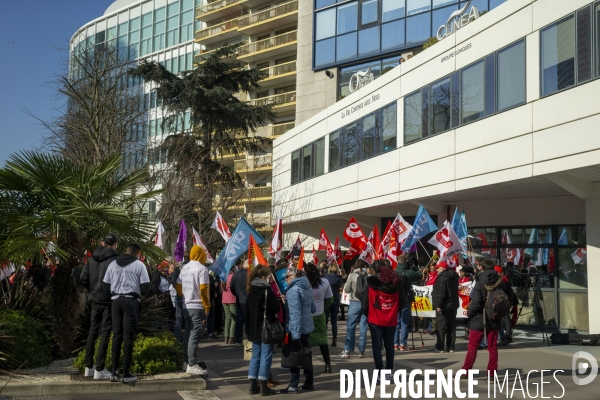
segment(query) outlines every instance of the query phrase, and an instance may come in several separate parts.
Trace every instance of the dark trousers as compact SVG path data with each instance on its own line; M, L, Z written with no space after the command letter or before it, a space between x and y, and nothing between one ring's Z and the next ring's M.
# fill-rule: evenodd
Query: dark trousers
M207 332L209 335L214 333L216 310L215 303L213 302L212 301L210 310L207 319Z
M119 365L121 348L123 345L123 373L130 372L132 361L132 356L137 327L141 309L140 302L136 299L121 296L114 300L112 304L112 317L113 333L112 356L112 364L113 372L117 372Z
M294 388L298 388L300 376L300 368L295 368L290 368L291 377L289 386ZM305 387L309 388L314 386L314 378L313 369L305 369L304 372L305 379L304 384ZM305 347L309 347L309 334L302 334L300 340L301 344Z
M332 337L337 340L337 325L339 308L340 308L339 304L337 304L337 306L334 302L329 308L325 310L326 322L326 327L328 324L329 320L331 320L332 330Z
M456 310L442 310L442 312L436 312L437 341L436 346L437 350L444 350L444 344L447 349L454 349L456 336Z
M386 369L393 370L394 356L394 335L397 329L397 326L380 326L369 324L369 327L371 335L373 356L375 363L375 369L378 370ZM384 367L382 355L382 344L385 349L386 358L385 369Z
M245 304L236 304L236 315L235 338L235 343L242 343L243 339L244 326L245 316Z
M106 356L112 328L111 309L112 305L107 303L103 304L96 303L92 303L91 318L91 323L86 345L85 366L91 369L94 364L95 343L99 335L100 337L100 341L96 358L96 370L101 371L105 369Z

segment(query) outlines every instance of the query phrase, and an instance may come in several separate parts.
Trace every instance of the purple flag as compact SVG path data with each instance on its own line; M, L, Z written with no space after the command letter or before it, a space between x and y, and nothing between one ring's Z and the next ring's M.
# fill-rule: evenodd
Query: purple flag
M176 243L174 253L174 258L176 262L182 262L184 257L185 248L185 244L187 240L187 228L183 219L180 222L180 229L177 242Z

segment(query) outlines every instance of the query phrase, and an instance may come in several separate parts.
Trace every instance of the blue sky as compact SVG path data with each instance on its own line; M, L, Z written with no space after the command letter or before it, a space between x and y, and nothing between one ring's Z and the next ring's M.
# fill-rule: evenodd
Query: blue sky
M49 120L54 115L58 115L56 110L62 103L57 100L56 81L66 70L65 61L68 53L57 49L67 49L69 40L79 27L92 20L101 16L113 0L3 0L0 16L0 74L2 81L0 88L0 167L4 164L10 154L27 149L41 149L44 132L37 121L23 112L26 108L42 120Z

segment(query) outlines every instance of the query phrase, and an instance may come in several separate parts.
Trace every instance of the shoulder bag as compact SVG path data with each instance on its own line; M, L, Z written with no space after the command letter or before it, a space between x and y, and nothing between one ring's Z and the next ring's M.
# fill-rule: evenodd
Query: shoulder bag
M265 344L275 344L280 342L283 340L285 332L282 326L277 319L273 324L269 322L267 318L267 310L268 292L269 288L265 290L265 295L264 314L262 332L262 342Z

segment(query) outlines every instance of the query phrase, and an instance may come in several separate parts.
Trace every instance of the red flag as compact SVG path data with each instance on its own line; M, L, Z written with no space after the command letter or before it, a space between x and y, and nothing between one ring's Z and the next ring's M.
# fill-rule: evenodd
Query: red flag
M368 242L367 238L362 230L354 218L352 217L349 222L344 232L344 236L347 241L351 243L351 248L353 247L358 250L359 253L364 250Z
M226 243L232 235L228 226L218 211L217 211L215 219L212 224L210 228L217 230L221 235L225 241Z
M280 213L272 235L272 240L269 249L268 253L279 261L280 257L280 253L282 249L283 237L282 220L281 213Z
M365 261L369 264L373 263L373 262L376 258L374 249L370 242L368 242L366 247L364 251L362 253L361 251L360 259L361 259Z
M383 258L389 246L389 243L391 238L388 234L390 230L392 225L391 221L388 221L387 225L379 245L377 248L379 258Z
M313 263L316 265L318 265L318 258L316 252L314 248L314 244L313 243L312 250L312 255Z
M361 251L353 246L351 246L348 251L344 257L344 260L350 260L361 254Z
M387 253L386 252L386 257L390 262L392 270L396 270L397 264L397 252L398 246L397 237L396 233L392 231L391 238L389 244L389 249Z
M299 235L294 245L289 253L286 257L288 260L292 258L293 257L293 253L297 250L300 251L303 247Z
M304 247L302 246L301 248L298 265L297 268L299 270L303 270L304 266Z
M262 252L254 239L253 235L249 235L248 250L248 259L249 271L254 265L254 267L260 264L266 266L268 264Z
M339 239L337 235L336 238L336 240L334 245L334 249L335 259L339 267L340 266L341 266L343 262L341 247L339 243Z
M374 251L374 260L376 260L380 258L378 255L377 250L379 248L380 244L380 238L378 226L376 223L369 237L369 241L371 244Z
M331 244L323 228L322 229L320 235L318 249L320 251L327 251L327 250L331 245Z

